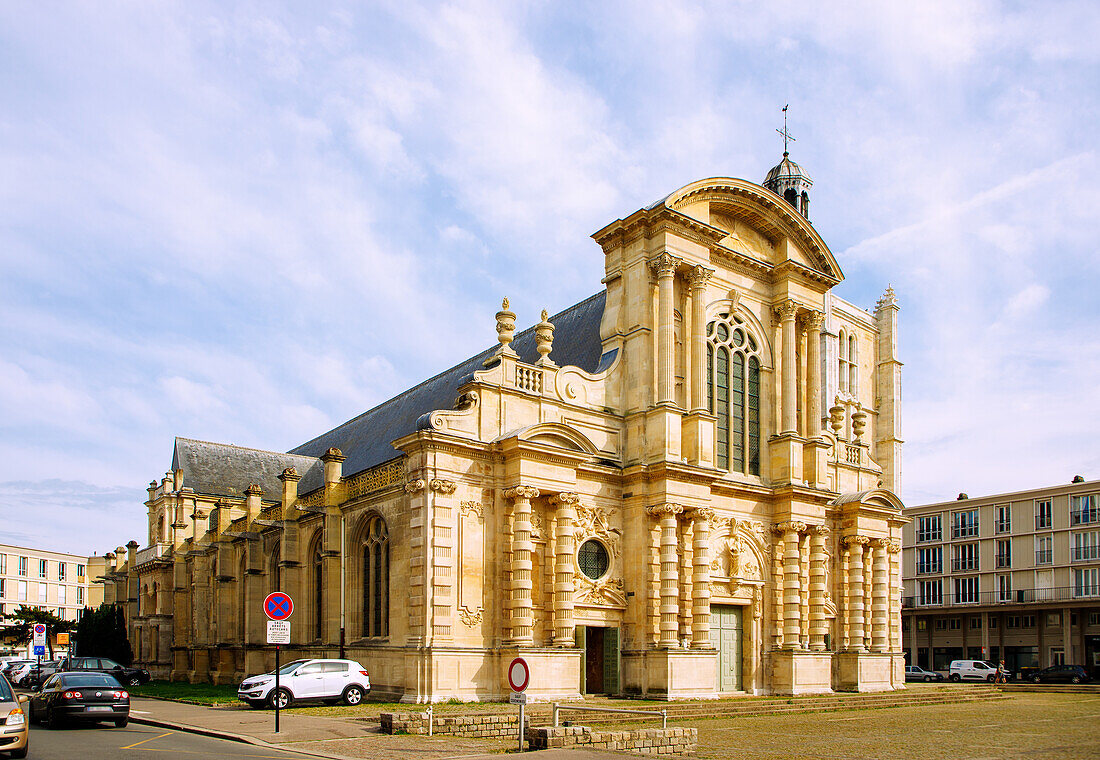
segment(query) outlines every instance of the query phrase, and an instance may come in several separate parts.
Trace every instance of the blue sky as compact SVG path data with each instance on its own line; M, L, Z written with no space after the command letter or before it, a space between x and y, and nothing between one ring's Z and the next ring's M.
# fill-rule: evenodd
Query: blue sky
M169 468L173 435L279 450L289 449L494 342L494 312L506 294L524 327L599 290L603 258L590 233L697 178L728 175L759 181L781 155L781 106L791 103L792 155L815 179L811 217L846 271L840 295L867 308L890 282L901 300L905 451L902 497L913 504L1100 476L1100 255L1100 164L1096 124L1100 121L1100 6L1095 3L618 3L207 3L7 3L0 12L0 541L97 554L134 538L145 543L144 486Z

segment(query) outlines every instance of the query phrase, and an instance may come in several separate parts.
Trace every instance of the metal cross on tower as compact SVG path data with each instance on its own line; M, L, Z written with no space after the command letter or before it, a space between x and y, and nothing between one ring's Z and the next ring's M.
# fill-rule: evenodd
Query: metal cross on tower
M782 130L777 129L776 131L784 137L784 157L788 157L788 141L797 141L794 137L790 135L787 129L787 111L790 104L786 104L782 109L784 118L784 126Z

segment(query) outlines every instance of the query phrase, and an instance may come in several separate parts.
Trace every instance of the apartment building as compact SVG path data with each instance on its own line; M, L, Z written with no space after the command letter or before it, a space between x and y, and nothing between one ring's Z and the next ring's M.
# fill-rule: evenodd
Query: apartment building
M0 544L0 613L11 613L23 605L44 607L65 620L76 621L83 606L97 607L103 602L103 585L95 581L104 574L105 566L103 557L92 557Z
M904 513L911 520L903 529L903 578L902 633L907 663L944 671L953 658L1004 660L1012 670L1066 663L1083 665L1100 677L1100 481L1086 481L1079 476L1069 484L970 499L963 493L954 501L910 507Z

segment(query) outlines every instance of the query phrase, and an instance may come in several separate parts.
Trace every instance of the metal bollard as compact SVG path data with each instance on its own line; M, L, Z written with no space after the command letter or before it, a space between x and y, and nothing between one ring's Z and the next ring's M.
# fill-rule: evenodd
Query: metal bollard
M662 729L667 729L667 711L663 708L660 712L662 719Z
M433 717L434 713L434 705L429 705L427 709L428 725L428 735L429 737L433 736L434 721Z

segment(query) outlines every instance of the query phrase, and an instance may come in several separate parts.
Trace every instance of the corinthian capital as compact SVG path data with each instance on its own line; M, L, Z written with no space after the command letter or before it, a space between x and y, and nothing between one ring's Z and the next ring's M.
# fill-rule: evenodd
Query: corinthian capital
M857 546L861 547L869 543L870 539L865 536L854 535L850 536L843 537L843 544L846 546Z
M890 544L890 539L884 538L872 538L868 541L873 548L888 549Z
M520 485L506 490L503 495L506 499L515 500L521 499L530 500L538 497L539 493L538 489L534 487Z
M692 290L699 290L704 289L707 285L714 272L700 265L697 265L690 270L689 277L690 286Z
M441 479L430 479L428 486L430 490L446 495L453 494L457 487L455 482L453 481Z
M797 314L799 306L794 300L788 299L774 306L775 312L781 321L794 320Z
M676 504L667 503L651 506L646 508L646 513L658 519L669 514L673 516L681 514L684 510L683 506Z
M812 534L815 534L827 537L831 531L830 527L821 523L820 525L812 525L807 528L807 531Z
M812 310L802 314L802 322L806 329L812 332L819 332L824 324L824 313L816 310Z
M772 526L773 531L779 534L784 534L792 532L801 533L805 531L807 527L806 523L799 521L787 521L783 522L777 523Z
M556 504L562 506L574 506L578 503L580 498L578 493L573 492L561 492L551 496L549 500L552 504Z
M672 277L676 269L681 263L681 259L671 255L666 252L658 255L648 261L648 264L658 278L667 277Z
M714 510L708 507L697 507L689 510L688 514L694 521L710 522L714 520L715 516Z

